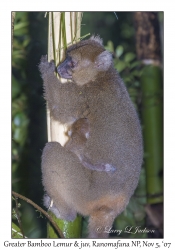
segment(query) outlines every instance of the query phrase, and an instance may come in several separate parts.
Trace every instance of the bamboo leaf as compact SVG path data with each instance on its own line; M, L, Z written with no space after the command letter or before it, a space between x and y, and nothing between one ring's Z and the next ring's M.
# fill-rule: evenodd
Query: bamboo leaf
M13 222L12 223L12 238L19 238L17 239L26 238L28 237L23 237L23 236L19 227Z
M123 54L124 50L123 46L119 45L118 47L117 45L116 51L116 55L118 58Z
M136 55L134 53L130 52L128 53L126 53L124 57L124 61L128 63L135 59Z

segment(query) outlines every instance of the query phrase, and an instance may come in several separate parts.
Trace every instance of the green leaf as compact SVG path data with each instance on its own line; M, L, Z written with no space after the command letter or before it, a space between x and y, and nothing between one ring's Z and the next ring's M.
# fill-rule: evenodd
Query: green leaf
M16 127L14 130L13 137L14 141L20 144L22 145L20 146L23 146L27 137L27 126L29 122L29 120L26 115L27 114L25 114L21 112L22 113L17 113L14 118L13 121Z
M117 70L119 73L124 70L127 66L127 64L123 61L118 61L116 65L115 66Z
M28 35L25 40L24 38L23 45L24 48L28 46L31 41Z
M14 76L12 74L12 99L16 98L19 94L21 90L21 86Z
M13 222L12 223L12 238L23 238L23 236L19 227Z
M109 52L114 52L114 46L112 41L108 41L107 44L107 46L105 46L105 49L111 51Z
M13 163L12 166L12 173L14 174L18 168L18 163Z
M118 47L117 45L116 51L116 55L118 58L122 55L124 50L123 47L124 46L119 45Z
M131 62L134 58L135 60L136 55L134 53L130 52L126 53L124 57L124 61L128 63L129 62Z
M26 126L28 124L28 120L26 115L25 114L21 112L21 113L16 114L13 121L15 125L19 127L22 126Z
M21 29L28 26L29 24L29 22L22 22L15 24L14 29L14 31Z
M131 63L130 66L131 70L133 68L141 65L141 62L139 61L135 61Z

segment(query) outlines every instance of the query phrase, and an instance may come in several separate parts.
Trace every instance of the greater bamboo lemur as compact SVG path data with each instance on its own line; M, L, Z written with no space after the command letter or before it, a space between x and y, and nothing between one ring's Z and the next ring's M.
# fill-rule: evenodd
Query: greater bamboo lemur
M105 50L101 40L98 36L89 38L91 39L81 41L67 48L66 59L58 66L57 71L62 78L71 79L66 83L62 84L57 78L54 73L55 69L54 61L48 62L46 56L42 57L39 67L44 83L44 95L53 118L64 124L69 124L70 128L68 133L70 137L70 141L63 147L57 142L51 142L47 143L43 151L42 158L42 179L46 194L44 198L44 204L48 209L52 199L53 203L50 209L57 217L65 220L72 221L76 218L77 212L85 216L89 216L89 238L104 238L109 237L104 228L111 228L114 220L125 208L138 183L139 176L143 158L142 137L140 123L134 107L130 99L125 86L119 75L113 65L111 53Z

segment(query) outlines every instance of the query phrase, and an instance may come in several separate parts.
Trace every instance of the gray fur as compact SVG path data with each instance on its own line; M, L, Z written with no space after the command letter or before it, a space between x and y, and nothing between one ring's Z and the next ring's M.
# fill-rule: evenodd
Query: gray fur
M57 216L66 220L73 220L77 212L83 215L90 216L89 223L89 237L108 237L107 233L104 233L106 227L112 226L113 221L117 215L121 213L125 208L138 183L143 156L142 137L140 123L134 107L130 99L124 83L114 68L112 61L112 57L105 50L99 37L93 38L88 40L82 41L75 45L70 46L67 51L69 57L73 59L76 66L72 69L66 68L67 72L71 75L72 81L64 84L61 84L54 74L55 66L53 62L47 62L47 57L42 57L39 67L44 83L44 94L53 118L63 123L71 123L83 118L87 118L89 125L88 138L83 137L83 143L78 145L74 144L68 143L66 147L62 147L58 142L51 142L47 143L43 151L42 158L42 172L43 184L47 195L53 199L54 209L51 209ZM84 164L81 160L83 157L88 160L95 170L88 169L89 162ZM107 168L99 172L94 166L104 166ZM60 70L59 66L58 71L64 77L64 66ZM102 233L97 232L97 227L103 227ZM99 66L99 58L103 59L102 63L102 67ZM84 136L79 134L75 139L82 139L78 136ZM117 171L110 171L111 166ZM70 137L75 133L70 132ZM44 203L48 208L48 202ZM59 213L55 212L55 207ZM77 148L80 149L77 154ZM80 151L80 157L77 157Z

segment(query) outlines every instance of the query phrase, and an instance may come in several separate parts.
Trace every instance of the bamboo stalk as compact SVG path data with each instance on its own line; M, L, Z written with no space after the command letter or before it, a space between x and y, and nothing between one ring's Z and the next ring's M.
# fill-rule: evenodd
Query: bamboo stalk
M55 61L56 65L64 58L65 50L67 47L67 45L77 41L80 36L80 29L82 13L80 12L49 12L49 22L48 45L48 61L53 60ZM48 141L58 141L63 147L68 139L65 135L66 130L66 126L62 124L58 121L56 121L50 117L50 112L47 107L47 123ZM74 222L68 222L58 219L52 214L53 217L56 222L66 238L80 238L81 234L81 218L79 215ZM58 238L58 236L55 232L52 226L48 223L48 238ZM60 79L63 85L65 81L62 79Z
M161 176L163 169L163 116L162 93L162 70L157 66L150 65L144 67L143 72L141 78L142 100L142 111L143 129L145 153L145 161L147 184L146 183L147 190L147 200L149 204L153 204L162 202L163 198L163 181Z
M147 199L148 203L153 204L157 203L162 202L163 198L163 183L162 179L163 163L163 113L162 90L162 80L161 57L160 44L159 25L157 16L157 12L135 12L136 42L136 47L137 55L138 59L142 61L143 65L143 69L141 77L142 103L143 134L144 138L144 142L145 156L144 165L146 170L147 188Z

